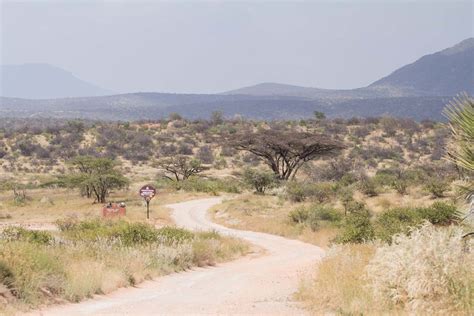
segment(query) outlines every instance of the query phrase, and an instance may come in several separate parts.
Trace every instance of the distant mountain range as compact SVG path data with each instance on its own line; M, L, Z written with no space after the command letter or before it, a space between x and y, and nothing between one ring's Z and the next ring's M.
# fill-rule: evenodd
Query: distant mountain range
M33 99L44 99L91 96L97 96L113 94L113 92L101 88L97 86L79 79L69 72L60 68L48 64L40 63L30 63L19 65L6 65L0 66L0 96Z
M278 95L302 97L314 99L322 98L341 99L376 98L403 97L430 96L449 96L464 92L474 95L474 38L469 38L452 47L433 54L423 56L418 60L395 71L389 75L371 84L367 87L348 90L335 90L296 86L276 83L264 83L227 92L223 94L265 95Z
M315 111L322 111L330 117L376 116L387 115L413 118L419 120L426 119L443 120L441 113L444 106L454 96L462 92L474 95L474 38L470 38L452 47L433 54L424 56L413 63L405 66L366 87L348 90L335 90L296 86L274 83L264 83L218 94L133 93L116 95L32 100L21 98L0 97L0 117L51 117L105 119L115 120L158 119L175 112L189 118L207 118L215 111L221 111L228 117L238 115L249 118L264 119L294 119L312 116ZM93 90L99 95L103 90Z

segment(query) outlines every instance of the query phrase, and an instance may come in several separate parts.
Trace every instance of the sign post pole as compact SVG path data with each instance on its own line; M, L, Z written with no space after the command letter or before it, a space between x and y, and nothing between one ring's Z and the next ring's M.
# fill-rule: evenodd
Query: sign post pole
M149 185L144 185L139 191L140 196L143 197L146 203L147 212L146 215L148 221L149 219L149 211L150 213L149 207L151 199L155 196L156 192L156 190L153 186Z
M149 208L150 200L147 199L146 201L147 207L147 221L149 218Z

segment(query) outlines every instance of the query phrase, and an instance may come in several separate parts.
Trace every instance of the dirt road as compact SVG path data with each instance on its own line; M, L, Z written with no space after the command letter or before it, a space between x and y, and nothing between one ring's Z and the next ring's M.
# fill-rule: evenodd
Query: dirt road
M38 313L44 315L168 315L172 314L201 315L225 315L234 314L247 315L251 314L266 315L295 315L306 314L291 299L292 294L296 291L300 275L314 267L315 262L322 256L323 252L320 248L297 241L267 234L230 229L211 222L207 216L207 210L214 205L220 203L220 198L210 198L169 205L173 210L172 217L178 225L190 229L205 230L214 229L220 232L247 240L265 249L264 253L257 256L249 256L214 267L194 269L190 271L167 276L140 284L137 288L129 288L121 289L111 294L80 303L55 307Z

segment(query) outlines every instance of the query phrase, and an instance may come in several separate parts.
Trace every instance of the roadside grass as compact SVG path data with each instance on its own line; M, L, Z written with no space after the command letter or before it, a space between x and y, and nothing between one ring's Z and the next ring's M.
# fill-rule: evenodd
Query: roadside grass
M88 199L80 196L78 190L40 188L27 190L28 200L24 205L17 205L14 203L12 193L9 191L0 192L0 224L17 223L27 224L30 223L51 223L58 219L66 217L81 218L88 218L100 216L103 204L94 204L92 199ZM205 196L204 194L192 192L176 192L160 191L150 204L150 218L151 222L158 226L168 225L172 224L168 209L164 205L189 200ZM146 220L146 206L144 202L138 195L138 189L143 184L137 183L132 185L129 190L113 192L107 200L125 202L127 206L127 213L126 218L133 220ZM137 188L136 193L132 188Z
M263 196L250 193L244 193L213 207L210 212L214 221L228 227L246 230L268 233L294 239L297 239L323 247L327 247L332 239L337 235L337 229L333 227L322 227L315 231L305 225L296 225L289 220L289 212L295 208L295 204L280 197L267 195ZM308 204L300 203L300 206Z
M48 232L40 233L52 238L31 238L31 233L21 228L10 228L3 231L0 241L0 281L9 291L8 297L0 295L0 314L13 313L50 304L69 301L77 302L97 294L106 294L120 287L135 285L147 279L151 279L159 276L188 269L193 266L209 266L241 256L249 252L249 244L237 239L220 235L215 232L193 232L171 227L165 227L157 230L149 224L141 223L130 223L122 220L107 221L95 219L83 221L77 220L71 223L60 223L61 231L54 236Z
M381 243L371 243L338 245L331 247L326 256L317 266L315 278L302 280L296 298L302 301L314 314L372 315L472 315L474 311L474 240L463 241L461 237L464 233L461 227L437 227L427 223L420 228L412 231L410 235L397 235L391 244Z

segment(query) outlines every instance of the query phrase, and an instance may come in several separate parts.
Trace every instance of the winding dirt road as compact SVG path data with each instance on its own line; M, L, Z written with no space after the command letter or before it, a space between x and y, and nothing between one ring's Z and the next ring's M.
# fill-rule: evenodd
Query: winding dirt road
M241 238L265 249L265 253L258 256L248 256L231 262L208 268L198 268L185 272L166 276L140 284L137 288L124 288L113 293L76 304L69 304L40 311L36 315L177 315L227 315L231 314L250 315L301 315L306 313L291 300L292 294L296 291L301 273L307 272L324 253L320 248L302 242L268 234L230 229L211 222L207 215L208 209L221 202L220 198L210 198L168 205L173 209L172 217L178 225L189 229L204 230L215 229L221 233Z

